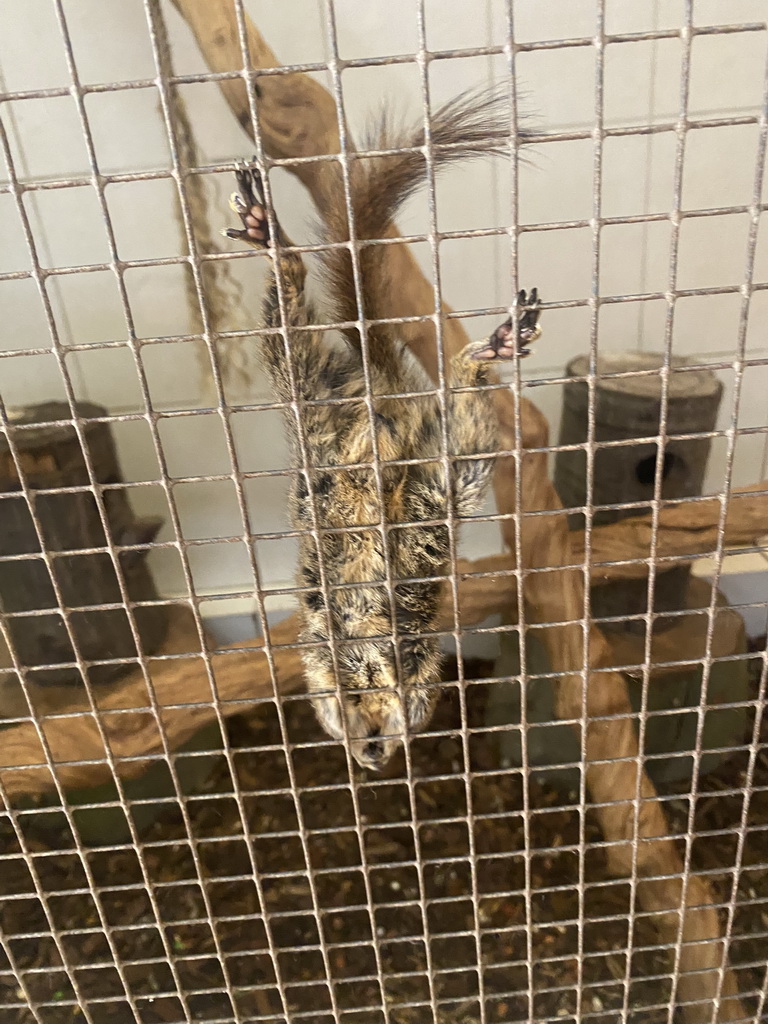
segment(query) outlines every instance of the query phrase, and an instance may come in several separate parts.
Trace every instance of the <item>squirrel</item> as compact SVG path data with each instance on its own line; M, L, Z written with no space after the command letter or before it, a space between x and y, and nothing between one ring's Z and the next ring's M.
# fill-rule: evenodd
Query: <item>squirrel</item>
M450 571L449 514L461 519L477 512L487 487L498 442L487 367L490 361L524 356L540 334L538 290L519 293L514 314L486 339L468 345L451 359L446 410L449 456L445 461L441 408L426 372L405 347L396 325L372 323L367 328L370 391L365 378L358 327L342 325L343 347L334 345L325 331L311 329L313 324L375 321L388 316L388 293L397 285L388 276L384 245L362 245L358 248L364 307L359 312L349 246L336 245L321 252L325 322L305 294L305 263L278 226L273 241L269 232L260 171L255 164L236 168L238 189L229 201L243 228L224 230L224 235L270 251L272 271L263 302L264 327L276 330L261 336L262 359L277 400L283 403L295 472L290 501L291 517L301 536L298 575L302 621L302 656L309 693L321 726L334 739L348 738L353 758L365 769L380 770L409 733L425 728L435 705L442 661L436 632L442 580ZM355 239L360 242L385 238L399 207L425 181L424 132L421 126L401 133L381 127L369 149L398 151L379 158L351 157L350 188ZM430 135L436 166L472 157L509 153L509 115L498 97L469 93L450 101L432 116ZM346 198L339 179L322 204L321 243L349 242ZM286 323L282 323L275 273L280 277ZM297 400L302 438L292 409Z

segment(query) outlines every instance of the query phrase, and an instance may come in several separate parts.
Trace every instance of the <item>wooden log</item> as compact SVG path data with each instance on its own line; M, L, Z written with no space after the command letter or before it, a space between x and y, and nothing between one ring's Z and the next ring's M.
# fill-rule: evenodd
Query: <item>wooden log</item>
M672 372L666 393L662 381L663 354L632 351L601 352L598 357L596 371L599 377L593 390L586 379L590 368L590 355L576 356L567 365L558 450L554 465L554 485L565 506L577 508L585 505L589 483L586 450L567 447L588 441L593 404L595 452L591 476L591 500L595 506L614 506L620 503L644 503L649 508L653 497L658 449L652 438L659 434L664 404L667 441L664 451L660 495L662 500L701 496L703 489L712 438L684 436L714 432L723 389L722 381L711 368L692 369L690 360L675 355L671 359ZM647 577L620 579L604 589L593 587L590 596L594 615L602 619L643 614L648 606ZM689 582L691 562L658 576L653 590L653 613L676 610ZM636 515L636 510L603 507L593 513L593 525L612 523ZM636 619L628 623L602 623L608 633L644 628ZM584 513L574 512L568 517L571 527L584 527ZM633 371L639 374L615 378L616 373ZM633 441L627 445L604 444L618 440ZM657 371L652 377L639 375L650 370Z
M627 685L620 673L592 673L613 663L608 642L596 626L553 627L550 623L577 619L584 613L585 576L581 571L564 569L561 573L528 575L525 590L527 621L542 625L553 669L563 673L559 685L558 711L563 718L582 715L582 694L586 686L586 714L628 716L588 724L586 737L587 779L606 838L624 844L610 848L613 868L624 873L635 868L641 876L682 875L682 862L671 839L661 804L640 762ZM323 88L301 74L260 78L259 116L266 150L271 156L303 156L339 152L335 104ZM678 991L682 1001L702 1000L685 1008L688 1024L708 1024L712 1015L707 1001L716 993L717 969L723 957L719 928L710 888L694 877L686 889L683 933L687 943L679 959L682 976ZM243 69L243 60L236 31L232 0L173 0L192 28L208 64L215 70ZM546 453L528 452L521 460L520 503L513 459L499 459L494 477L499 512L511 513L563 508L547 474ZM570 564L574 561L565 513L561 516L524 519L520 535L521 569ZM399 285L392 288L392 316L422 314L434 308L433 292L406 246L388 246L389 274ZM528 400L507 390L494 393L503 451L517 448L517 404L519 400L522 448L543 447L548 441L546 418ZM642 905L660 914L660 933L668 942L675 931L673 910L681 901L681 883L673 878L649 882L638 889ZM416 324L402 330L413 351L436 380L437 352L429 325ZM321 208L324 188L339 186L326 162L293 168ZM732 972L726 972L718 1019L724 1021L744 1017ZM247 22L248 43L252 66L276 67L278 62L254 25ZM245 83L232 82L224 89L227 100L246 131L251 131ZM447 358L468 340L458 320L446 320L443 339ZM503 537L513 552L518 550L515 519L503 523ZM638 845L634 845L636 796L644 799L637 817ZM618 756L629 759L619 765L603 763ZM709 973L688 974L703 968Z
M634 351L605 352L601 349L597 359L594 395L594 440L600 447L594 452L592 498L594 505L650 502L653 496L658 448L654 440L660 429L664 391L661 370L665 360L662 353ZM691 369L691 360L673 355L669 363L675 371L667 379L665 428L667 437L663 459L661 496L664 500L702 495L712 441L710 436L690 437L681 435L708 434L715 430L723 388L721 379L711 368ZM554 483L565 505L584 506L587 495L587 451L566 447L588 442L592 390L586 378L591 370L589 354L572 358L566 368L561 423L554 469ZM593 514L594 525L615 522L633 513L618 509L603 509ZM572 525L583 526L583 516L574 514ZM618 440L633 441L630 445L601 444ZM611 376L638 370L638 376ZM660 371L651 376L639 375L650 370Z
M10 415L9 431L41 533L39 538L7 438L0 434L0 555L7 559L0 567L0 608L11 616L5 621L18 657L41 685L82 685L78 668L60 667L36 668L41 665L63 666L75 660L73 647L57 606L54 583L59 587L63 603L72 610L68 619L80 654L87 660L130 658L136 656L136 645L125 609L97 607L121 602L120 584L109 553L82 553L106 545L107 539L90 482L78 434L68 420L72 412L66 402L49 402L16 409ZM75 411L84 422L83 434L97 482L115 485L123 480L110 424L99 420L108 413L104 407L81 401ZM132 511L126 488L111 488L101 492L111 541L120 547L152 542L163 522L159 517L138 519ZM119 559L125 588L131 601L157 601L157 591L146 561L147 550L122 552ZM134 607L134 618L145 652L154 653L163 641L167 625L163 607ZM111 683L124 672L121 665L101 665L91 674L93 684ZM41 539L46 551L53 556L50 570L42 558L16 557L34 555L41 551ZM62 493L47 492L68 488Z

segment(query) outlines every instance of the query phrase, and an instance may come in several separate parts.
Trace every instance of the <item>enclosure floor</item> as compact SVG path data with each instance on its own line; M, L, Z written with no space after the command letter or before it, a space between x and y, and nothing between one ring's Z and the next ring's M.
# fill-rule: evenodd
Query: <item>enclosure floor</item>
M576 1010L579 856L579 809L553 790L531 780L530 865L533 966L530 978L527 960L523 796L520 776L508 773L474 779L472 787L486 1010L488 1022L570 1017ZM88 856L135 1004L145 1024L234 1019L180 811L164 811L145 835L144 860L155 887L166 934L188 1002L188 1016L179 1001L146 895L136 851L89 850ZM264 900L271 922L288 1008L319 1024L333 1022L321 952L290 947L318 945L318 933L299 839L277 833L296 832L297 819L283 751L243 750L282 742L273 708L227 723L256 859L264 879ZM414 788L423 871L436 991L442 1024L479 1021L476 937L449 934L474 929L467 824L442 820L467 815L463 778L435 779L462 770L462 738L425 735L412 740ZM338 1007L349 1024L383 1024L378 981L358 979L377 974L350 792L317 788L344 785L349 775L341 747L292 751L316 885ZM417 1024L430 1018L428 1009L402 1004L430 998L420 908L416 855L402 753L372 787L363 772L357 775L371 890L391 1024ZM188 801L191 826L238 1014L246 1021L283 1012L229 771L223 759L198 796ZM97 920L92 896L67 892L88 885L68 831L41 836L28 829L28 840L54 916L57 927L81 932L61 939L96 1024L120 1024L135 1020ZM603 849L586 846L581 1016L600 1024L614 1023L623 1004L630 893L628 882L607 876ZM768 730L758 758L730 956L751 1013L764 976L768 902ZM81 1017L52 939L24 938L47 927L23 859L5 860L0 895L30 894L29 898L3 900L0 924L22 969L49 968L25 976L42 1024L62 1024ZM666 1023L671 956L658 948L650 919L640 916L634 921L630 1020ZM741 814L741 796L727 793L743 784L748 752L742 751L702 781L696 809L697 832L734 828ZM719 897L727 903L737 842L734 834L696 838L693 848L694 868L708 871ZM35 1020L10 973L0 976L0 999L6 1024L31 1024ZM310 709L302 700L286 704L290 739L294 744L323 738ZM476 734L470 744L473 771L498 768L493 737ZM453 687L438 709L433 728L454 730L461 719ZM485 684L468 689L472 725L482 729ZM683 796L666 804L675 832L684 831L688 805ZM19 848L6 821L1 822L0 851L6 857ZM602 841L592 813L586 813L586 843ZM478 662L467 666L474 678L486 678L491 666ZM447 679L455 679L455 666L447 665Z

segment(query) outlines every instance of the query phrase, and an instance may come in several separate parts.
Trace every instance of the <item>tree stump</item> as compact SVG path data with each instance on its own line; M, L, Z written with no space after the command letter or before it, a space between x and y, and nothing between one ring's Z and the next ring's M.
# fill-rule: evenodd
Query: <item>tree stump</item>
M66 607L81 657L87 661L136 658L137 653L126 609L97 607L123 603L115 568L109 552L88 553L89 549L105 547L107 541L74 424L54 422L72 418L68 404L48 403L25 408L11 415L9 428L36 512L45 551L52 555L52 571ZM0 554L3 558L0 574L0 610L9 616L6 620L14 647L31 680L42 685L69 685L83 683L78 668L67 665L76 659L55 594L50 571L42 557L15 558L6 556L41 556L40 542L6 437L0 435ZM78 417L83 417L86 442L99 484L116 484L122 479L109 423L92 421L107 414L105 408L84 402L77 406ZM102 491L112 542L117 546L147 544L156 536L162 522L159 518L136 519L123 488ZM143 550L122 552L118 558L131 602L159 599ZM158 606L133 608L144 654L151 654L159 648L167 630L167 608ZM91 683L108 683L132 665L95 665L88 670ZM45 493L58 488L76 488L62 493Z
M597 371L601 376L595 387L595 439L596 443L637 439L635 444L600 447L595 451L592 499L595 506L625 503L643 503L635 509L597 509L592 518L596 526L648 512L653 498L661 420L662 379L660 374L607 378L601 375L621 372L657 370L663 365L663 356L653 353L606 353L598 358ZM687 360L672 357L669 381L665 447L663 457L661 495L664 500L701 495L712 440L708 438L679 438L675 436L714 431L723 388L719 378L710 370L686 370ZM631 580L618 580L592 588L592 613L597 618L644 615L648 608L647 577ZM554 483L566 508L584 506L587 498L587 468L585 450L557 452ZM577 379L566 383L559 443L563 445L587 442L589 418L589 390L587 382ZM664 569L663 563L657 568L653 612L675 611L684 608L690 565ZM600 623L606 630L645 632L645 623L641 620ZM566 375L578 378L589 372L589 357L580 355L567 364ZM571 528L584 527L584 514L575 512L568 517ZM654 630L664 628L664 623L656 622Z

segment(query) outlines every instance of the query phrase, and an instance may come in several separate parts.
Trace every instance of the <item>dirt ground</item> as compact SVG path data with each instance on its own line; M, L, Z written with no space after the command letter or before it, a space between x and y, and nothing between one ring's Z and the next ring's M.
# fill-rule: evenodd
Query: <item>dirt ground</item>
M672 954L658 949L651 919L639 916L629 934L630 887L625 880L608 877L595 818L588 811L583 822L584 856L579 856L581 820L577 800L530 779L526 795L519 772L500 770L494 737L482 731L488 684L475 683L466 690L471 735L467 752L472 772L485 772L469 783L472 817L468 823L458 690L449 686L429 733L413 740L410 787L402 752L379 777L355 771L355 800L341 747L301 746L324 738L304 700L285 704L298 804L291 794L289 769L282 744L278 716L272 707L229 721L229 736L242 802L236 800L227 763L223 756L201 790L185 802L188 819L170 803L143 835L142 851L87 849L87 865L100 897L75 891L90 884L68 827L42 834L20 817L54 925L94 1024L121 1024L135 1020L126 987L143 1023L249 1020L288 1013L318 1024L332 1024L334 1007L348 1024L427 1024L436 1005L439 1024L480 1022L479 997L485 996L485 1022L584 1018L600 1024L617 1022L626 997L631 1022L667 1022ZM29 937L51 929L6 816L0 818L0 930L38 1010L33 1014L0 949L0 1015L6 1024L61 1024L84 1018L52 937ZM765 979L768 923L768 728L765 724L756 769L730 953L750 1013ZM707 873L721 900L729 900L748 750L744 747L699 783L692 864ZM664 794L674 832L685 834L689 802L684 787ZM466 666L467 678L487 679L492 666L476 661ZM577 886L580 869L586 882L582 907ZM626 996L627 942L633 947ZM100 925L100 913L109 925L111 948ZM152 884L155 908L147 896L145 874ZM526 856L525 800L530 811ZM455 665L447 664L446 679L456 679Z

